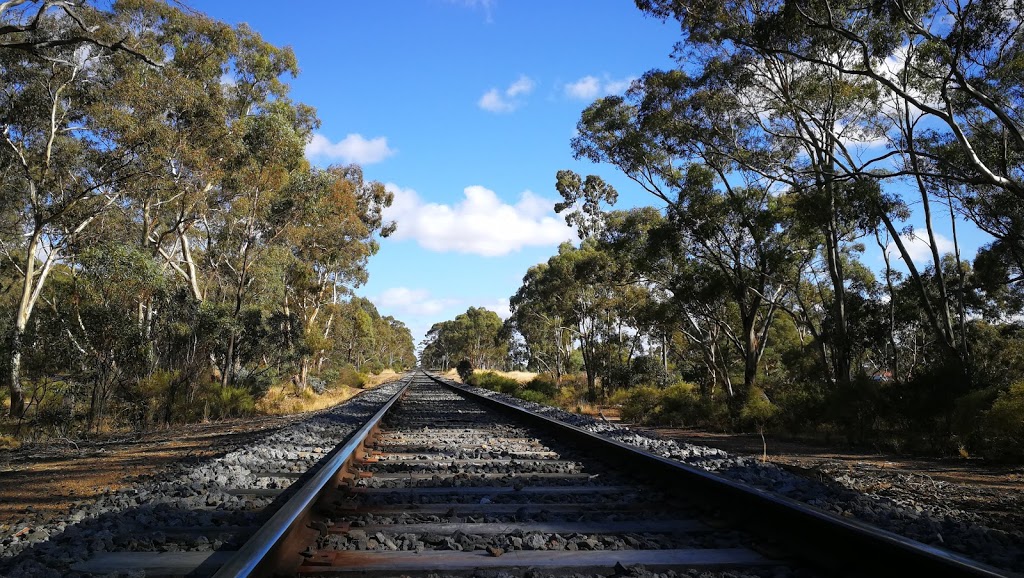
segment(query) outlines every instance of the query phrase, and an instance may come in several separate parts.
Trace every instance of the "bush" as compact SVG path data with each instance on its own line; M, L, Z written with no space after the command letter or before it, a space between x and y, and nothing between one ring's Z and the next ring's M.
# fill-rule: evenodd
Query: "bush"
M511 395L517 395L521 388L520 383L513 379L505 377L493 372L483 372L479 373L474 373L470 378L468 382L472 385Z
M985 421L988 437L985 451L985 457L1001 461L1017 461L1024 460L1024 381L1019 381L1011 385L1008 390L999 395L989 411Z
M621 406L621 416L624 421L642 424L651 423L658 412L661 401L661 390L652 386L640 386L632 389L618 391L612 398L612 402Z
M695 385L687 382L679 382L667 388L661 392L661 405L657 418L659 422L666 425L679 426L695 425L704 418L700 395Z
M740 418L757 428L760 433L772 421L779 412L779 408L770 401L764 391L760 387L752 386L749 391L740 412Z
M471 362L467 359L460 360L455 368L458 375L463 383L470 383L473 375L474 369Z
M312 392L318 395L325 393L327 389L327 381L319 377L311 376L307 378L307 384Z
M351 366L346 366L341 368L338 372L337 384L343 386L359 389L365 387L367 381L365 375L355 370L355 368Z
M544 375L538 375L529 381L525 386L526 390L538 393L549 399L555 397L559 391L558 385L551 376Z
M223 387L217 386L207 393L206 399L209 417L216 419L222 418L243 417L252 413L255 408L255 400L247 388L231 386Z
M361 369L366 373L377 375L384 371L385 367L381 362L375 360L366 363L362 365Z
M258 400L265 396L271 387L278 380L277 372L272 370L267 370L253 371L243 367L236 375L235 384L249 393L254 400Z

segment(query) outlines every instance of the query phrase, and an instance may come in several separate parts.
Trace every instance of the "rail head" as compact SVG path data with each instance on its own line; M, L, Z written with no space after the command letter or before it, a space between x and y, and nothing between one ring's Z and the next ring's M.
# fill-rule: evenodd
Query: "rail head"
M493 407L518 414L532 422L554 429L587 446L600 448L604 455L628 462L666 480L681 490L695 492L719 498L724 508L730 510L756 532L772 532L777 539L787 535L786 543L803 545L801 552L810 546L819 550L818 555L811 557L818 563L845 569L868 567L874 576L925 575L935 577L967 576L993 578L1019 576L995 568L950 551L928 545L860 521L839 517L790 498L776 494L661 456L534 412L515 404L479 393L472 388L427 373L434 381L473 397Z
M401 379L402 383L398 390L370 419L348 437L346 441L330 455L313 476L286 501L215 574L213 578L239 578L272 574L272 569L267 568L271 554L316 502L322 492L326 490L336 474L362 445L367 436L378 426L382 419L407 390L414 374L410 373Z

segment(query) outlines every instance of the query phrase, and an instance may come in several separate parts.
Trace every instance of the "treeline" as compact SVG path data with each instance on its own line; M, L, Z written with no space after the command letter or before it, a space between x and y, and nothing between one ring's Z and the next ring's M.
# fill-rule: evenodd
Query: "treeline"
M476 369L506 369L509 364L509 349L502 321L498 314L484 308L470 307L465 313L457 315L455 319L436 323L430 329L424 339L420 359L423 366L444 371L455 368L460 361L466 360Z
M415 363L411 334L399 320L380 316L371 303L351 296L351 289L367 280L365 265L393 226L381 218L392 197L380 183L365 181L359 166L310 167L303 150L319 123L312 107L290 100L285 79L299 72L293 51L269 44L245 25L233 27L158 0L127 0L106 4L36 0L0 4L0 276L0 369L11 417L68 431L114 423L134 426L243 413L275 383L291 382L299 389L329 385L346 371L409 367Z
M531 268L513 299L508 331L525 351L528 367L560 377L581 361L589 398L618 400L634 418L720 427L772 427L887 447L1020 458L1024 440L1024 327L1021 323L1024 246L1024 71L1020 2L977 0L965 3L712 1L636 0L642 12L681 26L675 69L646 72L625 95L600 98L583 112L572 145L576 157L614 166L658 203L652 207L610 212L619 193L599 177L559 171L556 186L563 199L556 207L581 234L581 246L564 245L547 263ZM962 254L960 236L967 225L990 239L974 257ZM913 244L924 243L927 256L915 263ZM951 235L947 248L939 226Z

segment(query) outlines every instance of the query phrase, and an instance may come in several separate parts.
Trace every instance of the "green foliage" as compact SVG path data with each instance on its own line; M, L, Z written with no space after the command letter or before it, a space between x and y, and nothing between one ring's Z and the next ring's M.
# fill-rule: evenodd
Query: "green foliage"
M515 395L522 390L522 386L518 381L511 379L490 371L474 373L468 383L475 386L511 395Z
M1024 381L1017 381L1007 390L1000 394L991 407L985 420L985 425L987 437L984 453L987 457L1004 461L1021 461L1024 457Z
M621 407L621 414L624 421L643 424L688 427L701 426L727 430L730 426L729 411L725 401L712 399L701 396L699 389L693 384L685 382L678 382L666 388L659 388L652 386L641 386L616 392L609 401Z
M456 360L467 359L476 369L505 368L509 350L508 341L503 335L503 322L495 312L482 308L470 307L466 312L458 315L455 319L434 324L427 333L421 357L422 362L425 366L448 370Z
M32 36L42 44L18 52L0 45L0 84L12 87L0 100L5 131L25 170L0 170L0 355L0 383L17 411L28 405L27 423L60 436L85 426L150 428L153 424L247 414L275 382L318 388L336 380L362 386L362 371L412 367L416 362L411 333L401 321L380 315L370 301L349 295L352 288L367 281L366 263L394 227L382 219L393 198L382 183L367 181L358 165L313 167L304 159L304 146L319 123L312 108L291 99L285 78L299 72L293 51L269 44L247 25L231 26L164 2L130 2L64 7L65 23L47 8ZM41 383L74 383L75 390L53 399L39 397ZM63 26L82 27L82 40L46 44ZM4 168L15 158L0 151ZM96 33L104 43L86 39Z
M531 379L525 386L525 390L535 392L547 398L554 398L558 393L559 387L556 381L552 377L542 374Z
M772 421L779 414L779 408L769 400L764 391L760 388L755 386L749 390L740 412L741 419L745 420L755 425L758 429L762 429Z
M338 374L335 382L337 385L360 389L366 386L366 376L358 371L352 366L344 366L338 370Z
M624 421L641 424L647 424L652 422L659 413L662 395L662 391L654 386L640 386L629 390L622 390L613 395L610 401L615 404L621 406L621 416Z
M215 419L242 417L249 415L254 411L256 401L251 393L244 387L227 386L214 388L203 397L209 417Z

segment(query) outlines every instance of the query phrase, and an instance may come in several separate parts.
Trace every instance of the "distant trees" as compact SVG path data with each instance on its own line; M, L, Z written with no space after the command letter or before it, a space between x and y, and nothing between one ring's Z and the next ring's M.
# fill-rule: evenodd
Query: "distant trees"
M468 360L475 369L503 369L507 367L509 347L507 341L502 338L502 320L495 312L482 308L470 307L466 312L458 315L452 320L435 323L428 332L424 340L420 360L423 365L448 371L464 359Z
M392 199L381 183L366 181L358 166L310 167L303 150L318 122L311 107L291 101L284 78L298 73L294 53L270 44L244 25L235 28L163 2L147 0L118 1L108 10L89 2L14 1L0 4L0 281L1 370L13 417L33 408L33 419L68 411L97 428L116 400L120 419L139 424L233 413L261 395L272 383L290 381L300 388L330 379L342 368L406 368L415 364L412 337L401 321L380 316L372 304L351 295L351 289L366 281L366 261L377 252L376 238L394 230L381 216Z

